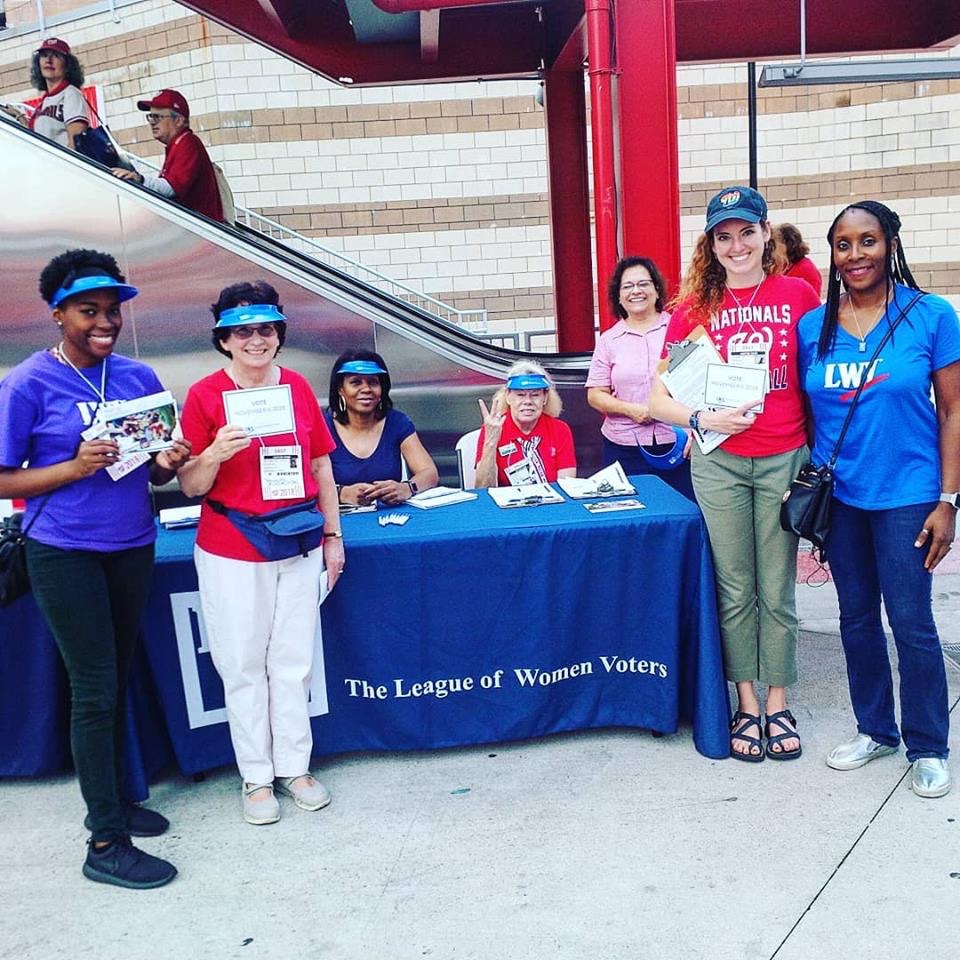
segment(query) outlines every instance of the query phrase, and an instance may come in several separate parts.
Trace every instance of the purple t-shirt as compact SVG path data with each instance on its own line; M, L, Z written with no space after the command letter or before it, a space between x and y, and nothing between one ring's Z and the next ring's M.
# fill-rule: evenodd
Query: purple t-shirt
M16 366L0 384L0 466L18 468L26 463L32 467L50 466L73 458L81 441L81 433L91 425L98 399L95 392L72 368L56 360L48 351L41 351ZM116 482L103 470L60 487L50 495L29 534L32 539L57 548L112 552L150 544L156 536L148 490L148 464L143 465ZM105 394L106 400L129 400L161 391L163 387L153 370L139 362L116 354L108 357ZM46 494L28 500L24 524L29 523ZM102 368L99 364L82 372L93 384L100 385Z

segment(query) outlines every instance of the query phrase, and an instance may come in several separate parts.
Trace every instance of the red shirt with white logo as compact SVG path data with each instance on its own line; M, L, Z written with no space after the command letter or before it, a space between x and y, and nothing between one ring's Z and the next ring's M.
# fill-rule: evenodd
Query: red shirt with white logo
M504 468L528 459L540 482L553 482L557 480L559 469L576 468L576 460L573 437L569 426L562 421L543 413L531 432L525 435L517 425L508 409L499 440L496 459L498 486L511 486ZM486 428L482 428L479 436L475 462L479 463L482 456Z
M805 414L797 367L797 323L804 314L820 305L820 300L806 281L778 275L766 276L759 288L726 290L720 309L709 317L693 315L687 303L681 303L672 314L665 339L664 358L668 353L669 347L685 338L700 324L706 326L716 347L725 362L730 343L759 344L769 350L769 389L764 400L764 411L757 415L753 425L742 433L730 436L721 446L726 452L744 457L760 457L785 453L796 449L806 443Z

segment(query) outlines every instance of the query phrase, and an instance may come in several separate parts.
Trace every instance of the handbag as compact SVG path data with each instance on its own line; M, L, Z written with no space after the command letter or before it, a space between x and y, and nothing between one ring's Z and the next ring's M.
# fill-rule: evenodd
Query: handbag
M134 167L112 137L106 125L92 104L88 104L100 124L96 129L88 125L85 130L74 136L75 151L109 168L117 167L133 171Z
M277 509L264 514L248 514L225 505L208 497L207 502L214 511L226 517L258 553L269 561L288 559L298 555L305 556L323 542L324 515L319 511L315 500L310 500Z
M820 563L824 562L824 550L830 529L830 520L834 483L834 472L840 449L858 401L867 381L865 375L858 386L849 408L830 458L826 464L818 466L811 461L804 465L783 496L780 509L780 522L781 528L811 542L818 551ZM870 369L899 323L924 293L920 292L902 309L879 343L865 369Z
M41 513L50 495L49 493L42 502L26 528L22 528L23 512L17 512L4 519L0 525L0 608L8 606L31 590L26 559L26 538L29 531Z

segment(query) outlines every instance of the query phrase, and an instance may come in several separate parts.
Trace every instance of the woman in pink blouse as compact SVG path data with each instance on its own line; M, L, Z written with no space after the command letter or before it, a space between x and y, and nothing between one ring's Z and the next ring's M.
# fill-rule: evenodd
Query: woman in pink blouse
M683 431L651 418L647 406L656 366L660 358L670 315L662 309L666 300L666 285L655 263L648 258L631 256L619 261L608 286L608 296L611 307L621 319L599 337L586 382L588 404L605 416L601 427L604 467L618 460L627 474L655 474L691 500L695 500L690 477L689 442Z

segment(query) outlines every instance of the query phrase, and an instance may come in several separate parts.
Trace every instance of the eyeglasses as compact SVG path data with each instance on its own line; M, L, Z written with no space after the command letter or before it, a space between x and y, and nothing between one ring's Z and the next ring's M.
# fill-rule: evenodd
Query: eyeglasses
M174 112L169 114L147 113L145 116L146 121L150 124L154 124L163 119L172 119L179 115Z
M239 340L247 340L251 338L256 334L263 339L268 339L278 335L276 327L272 324L262 324L255 326L239 326L231 329L229 332Z
M620 289L621 292L628 292L635 289L640 290L649 288L653 286L652 282L648 280L639 280L641 281L628 282L621 284Z
M513 396L519 399L538 400L544 400L545 398L546 391L542 389L536 390L509 390L508 392Z

